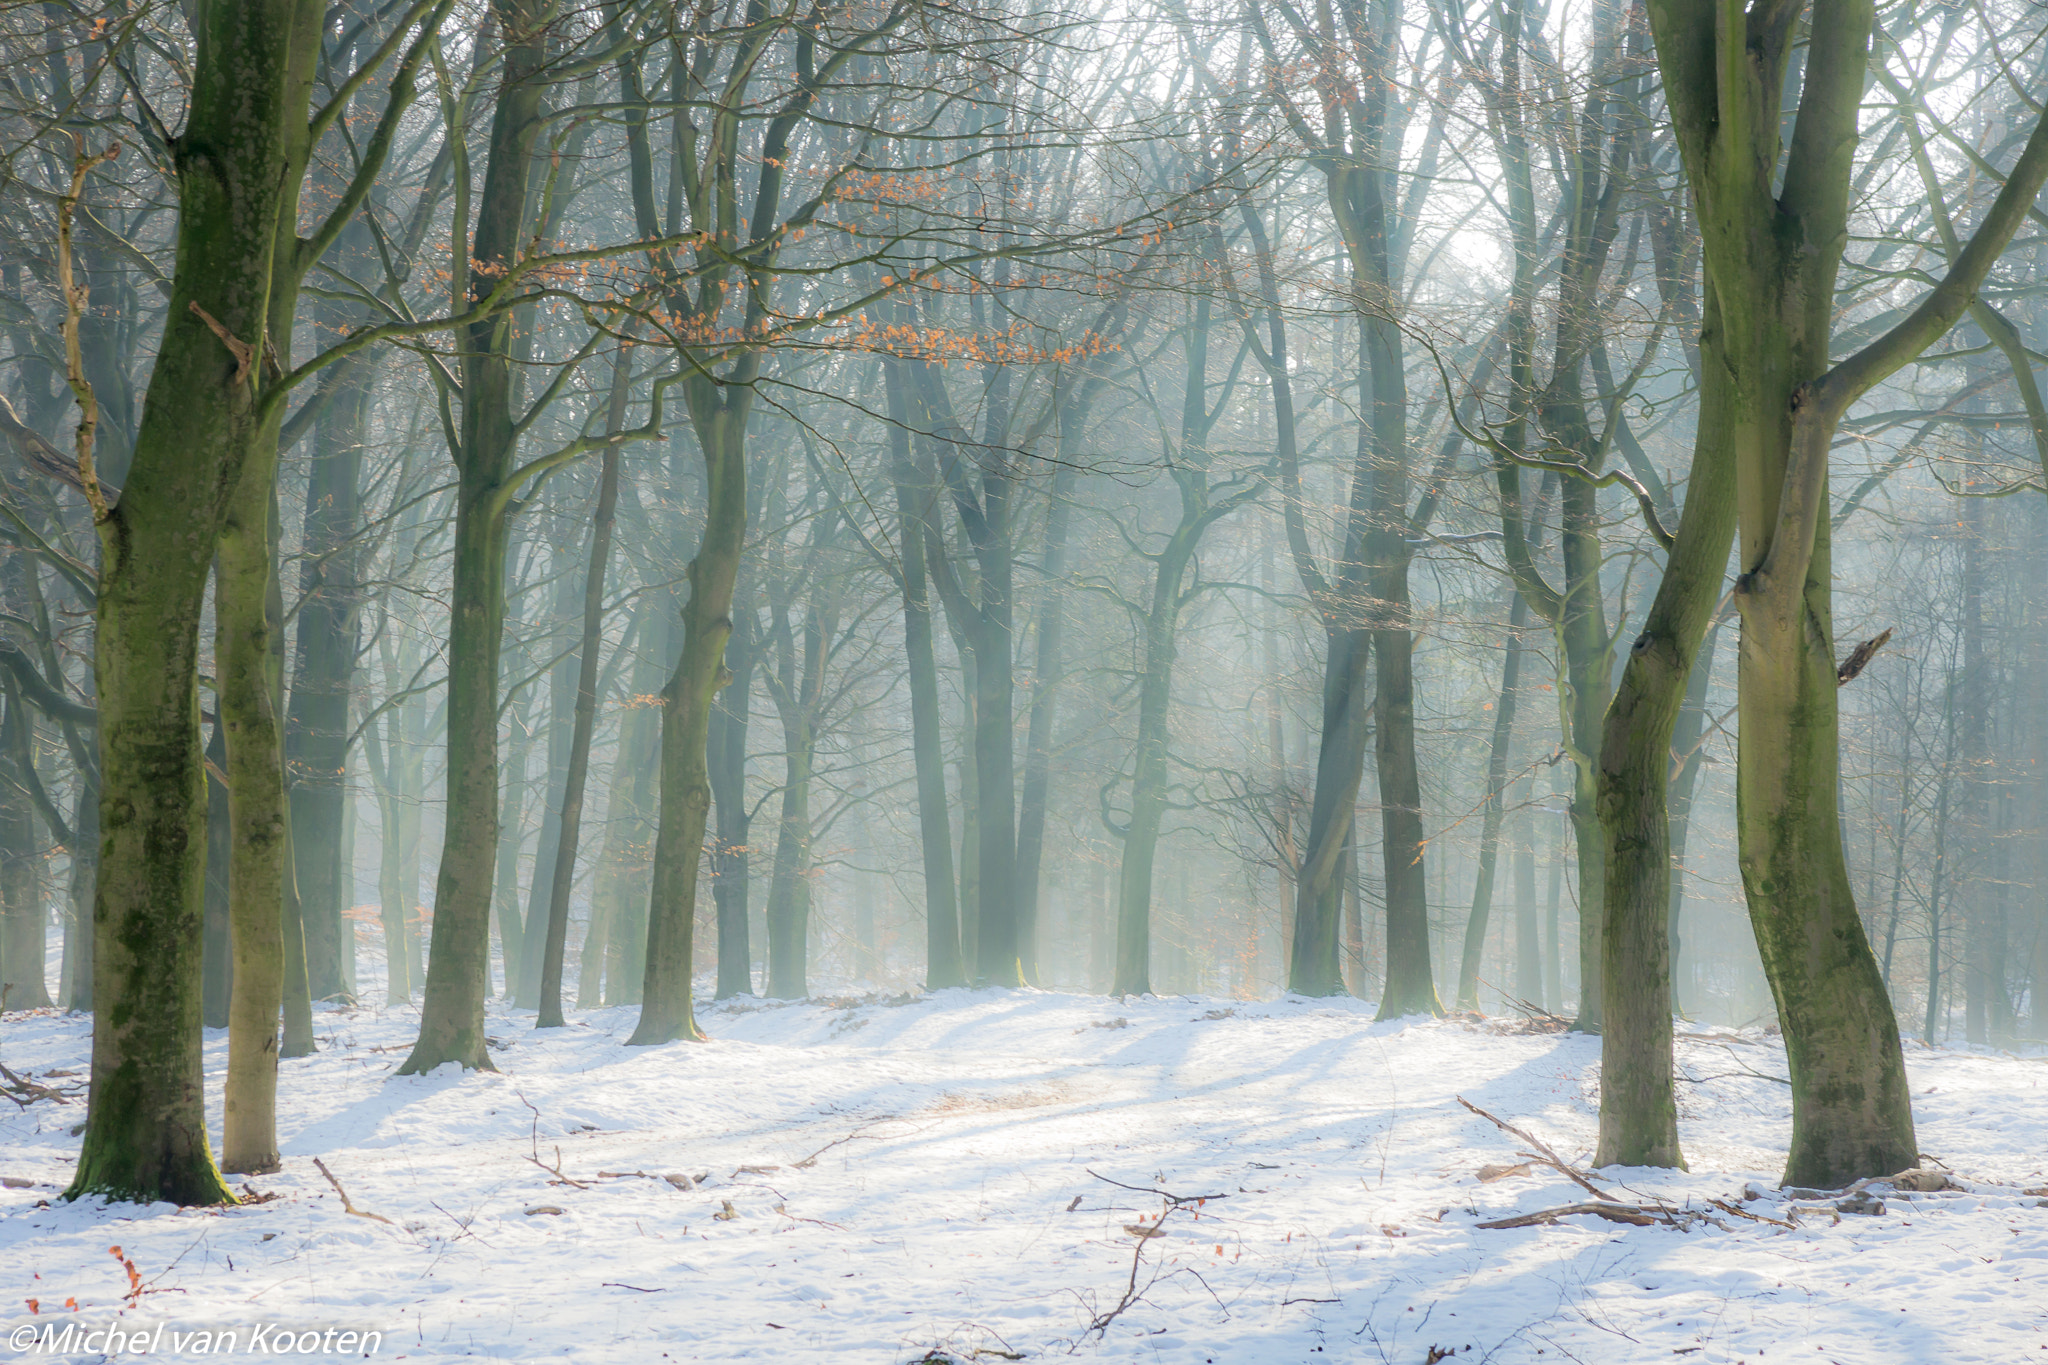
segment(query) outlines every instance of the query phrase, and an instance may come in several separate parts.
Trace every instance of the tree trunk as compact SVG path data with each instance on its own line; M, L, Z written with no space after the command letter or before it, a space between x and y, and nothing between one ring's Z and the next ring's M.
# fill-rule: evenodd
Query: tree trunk
M503 637L508 501L517 433L511 406L517 392L512 361L515 320L503 314L475 323L466 334L453 554L447 693L447 793L444 844L439 864L419 1039L398 1074L424 1074L451 1060L471 1069L495 1070L485 1047L484 1008L490 977L489 923L498 835L497 676ZM472 300L487 296L498 273L510 267L523 243L533 148L541 123L549 36L533 5L514 0L504 18L507 37L474 238Z
M913 754L925 896L927 989L936 990L965 985L947 798L941 710L926 557L928 545L935 539L935 503L940 490L919 478L910 447L907 383L899 363L883 362L890 426L891 476L898 514L898 551L911 717Z
M539 1009L551 892L560 844L567 775L571 764L578 665L574 652L564 652L548 671L548 697L544 729L546 768L539 787L542 800L540 829L535 847L532 880L528 888L521 959L514 998L518 1008ZM574 535L562 526L551 553L549 570L554 580L554 599L544 640L544 649L552 654L557 636L576 616L578 579L570 568Z
M269 533L274 432L268 461L252 452L231 502L219 542L215 592L217 703L225 731L229 832L228 892L234 983L229 1012L229 1067L224 1090L223 1171L255 1175L279 1168L275 1126L277 1069L281 1044L279 1021L286 993L285 865L287 819L276 674L273 668L271 594L274 576Z
M228 814L228 792L219 775L225 775L226 755L225 727L217 711L205 751L207 802L206 855L202 933L202 1008L205 1028L228 1028L233 976L233 956L229 923L229 896L230 830Z
M1341 854L1354 822L1372 707L1365 694L1372 636L1363 630L1330 630L1326 634L1322 724L1314 790L1300 868L1292 880L1293 915L1287 988L1290 993L1318 996L1342 992L1341 964L1338 960L1337 885Z
M1137 740L1135 747L1130 819L1124 836L1119 878L1116 967L1111 993L1117 996L1151 994L1151 901L1154 858L1167 801L1169 728L1168 723L1182 578L1200 532L1186 518L1157 562L1151 605L1147 618Z
M785 727L785 769L767 914L769 971L766 995L778 999L802 999L807 997L808 928L811 906L809 871L811 831L809 798L814 738L809 724L801 722Z
M1040 881L1050 783L1052 740L1061 674L1066 598L1061 582L1066 573L1071 499L1076 475L1072 462L1062 460L1055 469L1051 484L1042 572L1045 587L1036 625L1036 653L1019 809L1017 844L1017 876L1020 938L1033 969L1027 981L1038 985L1036 950L1040 935Z
M241 472L231 466L259 422L257 386L275 249L287 200L279 180L290 140L306 127L305 88L289 79L308 7L295 0L198 0L195 29L204 34L185 128L174 146L179 194L177 260L168 312L129 475L118 504L100 527L104 559L98 601L95 670L102 772L101 865L95 904L95 1034L89 1114L77 1172L67 1194L211 1205L234 1202L214 1164L205 1132L198 959L204 871L204 783L198 734L197 658L201 608L225 496Z
M1478 980L1490 912L1504 811L1505 790L1518 694L1521 632L1527 621L1527 606L1520 594L1515 592L1509 620L1510 640L1504 656L1485 781L1482 827L1472 907L1466 926L1456 1000L1459 1009L1478 1010Z
M688 570L689 596L682 610L684 633L681 658L663 694L660 811L654 858L641 1015L629 1045L648 1045L701 1036L694 1021L691 978L696 894L710 802L707 747L710 712L716 691L727 679L722 656L732 626L730 611L747 521L744 452L752 390L746 382L722 385L698 376L684 383L704 463L705 522L702 540Z
M9 686L0 737L0 907L0 1008L9 1011L43 1009L51 1006L46 977L46 915L41 896L34 814L19 756L31 753L30 736L21 732L34 723L17 692Z
M593 518L592 542L585 580L584 611L573 728L560 817L560 837L551 889L542 972L539 1027L562 1027L562 984L570 895L580 834L584 793L597 711L598 656L602 641L604 593L618 495L620 451L616 443L603 450L598 498ZM630 351L621 351L614 379L611 432L621 431Z
M620 760L628 766L623 777L615 764L605 850L596 878L594 899L605 905L611 927L605 951L603 1004L637 1004L644 977L648 894L655 831L652 807L660 770L658 755L660 717L658 692L671 666L669 642L671 635L667 612L657 605L648 620L629 684L634 701L620 727Z
M350 742L350 705L358 649L360 493L361 460L370 411L370 367L352 359L337 363L325 380L336 391L316 421L308 473L294 668L284 739L295 879L307 935L311 995L322 1000L346 993L344 937L351 931L343 918L350 896L342 854ZM333 338L350 319L322 300L316 303L316 336Z
M707 735L707 770L713 794L716 826L711 853L717 928L717 979L715 999L753 995L752 959L748 917L751 885L749 830L751 820L746 791L747 750L753 681L759 651L752 609L734 613L734 628L726 649L727 667L733 678L715 698Z
M1682 1166L1672 1071L1671 929L1673 823L1666 806L1673 730L1695 679L1698 653L1722 587L1735 528L1734 459L1728 436L1718 304L1710 297L1700 344L1704 357L1701 414L1683 512L1656 596L1629 654L1615 698L1607 712L1599 761L1598 812L1607 841L1605 864L1607 927L1602 956L1607 1010L1597 1164Z
M1682 1014L1686 1008L1681 986L1685 979L1683 911L1685 896L1685 869L1693 802L1704 763L1704 741L1706 737L1706 705L1712 678L1713 661L1725 615L1711 625L1699 650L1675 726L1671 748L1679 763L1670 781L1669 798L1671 908L1669 914L1669 929L1673 1011Z

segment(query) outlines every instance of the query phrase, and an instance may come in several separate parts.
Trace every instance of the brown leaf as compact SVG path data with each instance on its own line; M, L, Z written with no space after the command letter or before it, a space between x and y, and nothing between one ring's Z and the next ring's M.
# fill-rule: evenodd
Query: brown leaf
M1476 1173L1477 1179L1483 1183L1489 1183L1508 1178L1528 1175L1531 1171L1532 1163L1524 1162L1517 1164L1490 1164L1482 1166Z

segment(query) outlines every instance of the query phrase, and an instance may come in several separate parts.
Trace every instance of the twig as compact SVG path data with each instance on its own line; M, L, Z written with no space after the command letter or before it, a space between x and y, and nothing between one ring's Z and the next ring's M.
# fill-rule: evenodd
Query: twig
M562 1172L560 1148L557 1144L554 1148L556 1162L553 1167L541 1162L534 1156L530 1156L526 1159L555 1178L548 1183L564 1184L581 1189L591 1189L592 1185L567 1176Z
M1146 1244L1150 1239L1149 1235L1136 1238L1131 1268L1125 1292L1117 1305L1106 1313L1097 1316L1086 1330L1104 1335L1109 1325L1143 1297L1135 1284ZM1152 1226L1155 1231L1180 1205L1169 1202Z
M237 387L246 380L253 366L255 352L253 346L236 338L227 327L194 300L188 303L189 311L201 319L205 324L224 344L236 361L236 369L232 381Z
M580 1189L593 1188L590 1184L566 1176L561 1170L561 1158L559 1145L555 1146L556 1163L552 1168L539 1160L537 1154L537 1133L540 1111L519 1090L514 1093L533 1115L530 1134L531 1154L525 1159L555 1177L557 1182L567 1184Z
M72 264L72 222L85 179L95 167L118 157L121 145L117 140L100 153L87 155L83 135L73 131L74 161L69 190L58 203L58 283L64 309L62 332L66 361L67 379L81 410L76 430L76 450L80 487L92 512L95 525L105 524L111 515L96 473L92 452L99 409L93 388L84 373L80 336L80 320L87 301L86 291L74 283Z
M1504 1131L1536 1149L1533 1157L1563 1174L1601 1200L1616 1202L1613 1195L1601 1189L1560 1158L1547 1146L1532 1136L1473 1104L1461 1096L1456 1096L1458 1102L1472 1113L1488 1120Z
M1176 1207L1190 1204L1199 1205L1208 1200L1228 1198L1227 1194L1219 1193L1191 1196L1181 1196L1153 1188L1132 1186L1100 1175L1091 1170L1085 1172L1095 1178L1111 1185L1134 1192L1153 1194L1163 1198Z
M792 1164L793 1169L811 1169L821 1156L832 1149L857 1139L870 1140L882 1140L868 1133L868 1129L895 1120L884 1118L863 1126L844 1136L836 1139L805 1158Z
M351 1215L374 1220L390 1226L396 1226L390 1219L378 1214L357 1209L352 1203L341 1184L320 1158L315 1157L312 1162L338 1194L345 1212Z

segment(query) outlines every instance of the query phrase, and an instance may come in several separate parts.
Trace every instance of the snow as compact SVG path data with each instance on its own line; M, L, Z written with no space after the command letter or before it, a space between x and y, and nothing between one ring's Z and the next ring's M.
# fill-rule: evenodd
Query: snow
M324 1009L318 1056L282 1064L282 1172L247 1182L277 1200L223 1211L55 1202L75 1163L83 1105L42 1103L0 1117L0 1175L35 1183L0 1191L0 1334L50 1320L68 1296L93 1325L378 1330L382 1360L959 1362L1061 1356L1180 1365L1342 1361L1822 1362L1885 1365L2048 1358L2048 1220L2043 1177L2044 1062L1985 1051L1908 1049L1922 1148L1964 1176L1965 1191L1883 1195L1883 1216L1807 1214L1793 1230L1716 1213L1723 1225L1628 1227L1589 1218L1511 1231L1474 1224L1586 1197L1553 1171L1479 1182L1480 1166L1517 1163L1518 1142L1456 1104L1461 1095L1582 1163L1597 1131L1598 1041L1459 1020L1375 1022L1358 1001L1091 998L1038 992L947 991L914 1000L743 1002L700 1009L711 1043L627 1049L632 1010L587 1011L568 1029L533 1031L531 1014L492 1007L498 1073L392 1077L414 1033L417 1009ZM1790 1122L1782 1049L1772 1038L1685 1027L1681 1129L1692 1172L1604 1171L1615 1192L1705 1211L1710 1197L1773 1219L1789 1215L1776 1181ZM37 1075L86 1068L89 1022L40 1012L5 1017L0 1061ZM216 1137L226 1035L209 1031L206 1058ZM1210 1200L1178 1205L1142 1244L1130 1231L1169 1207L1154 1189ZM350 1216L312 1161L321 1158L358 1208L391 1221ZM132 1303L114 1244L136 1265L145 1292ZM1133 1280L1137 1299L1095 1331Z

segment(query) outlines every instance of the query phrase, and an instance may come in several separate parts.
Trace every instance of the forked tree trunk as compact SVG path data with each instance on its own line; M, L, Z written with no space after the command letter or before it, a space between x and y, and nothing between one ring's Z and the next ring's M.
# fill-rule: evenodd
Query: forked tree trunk
M1724 424L1733 450L1741 567L1734 600L1742 616L1737 787L1739 856L1752 923L1785 1035L1794 1108L1788 1182L1829 1188L1915 1164L1918 1156L1895 1017L1851 891L1839 826L1836 667L1832 635L1827 470L1831 442L1850 405L1945 334L1959 320L2048 176L2048 129L2039 123L1969 245L1951 256L1949 275L1897 324L1845 360L1830 366L1836 271L1848 237L1851 178L1874 16L1869 0L1819 0L1810 27L1754 19L1742 34L1726 32L1723 9L1705 0L1652 0L1649 7L1667 99L1702 226L1704 257L1727 376L1720 404L1702 422ZM1775 183L1787 93L1796 87L1800 102L1780 191ZM1650 992L1668 992L1668 973L1637 968L1608 978ZM1641 900L1645 915L1660 917L1669 903L1663 882ZM1806 42L1803 81L1785 80L1795 41ZM1662 954L1668 939L1660 922L1641 948Z

